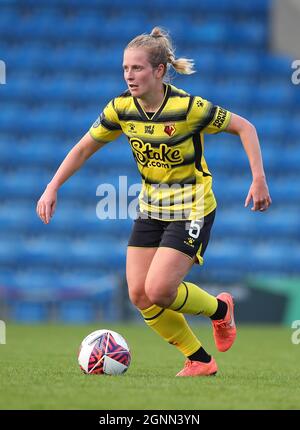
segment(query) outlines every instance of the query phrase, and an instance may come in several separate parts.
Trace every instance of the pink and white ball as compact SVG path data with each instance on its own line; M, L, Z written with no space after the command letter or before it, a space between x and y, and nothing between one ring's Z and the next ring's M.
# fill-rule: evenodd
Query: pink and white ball
M110 375L119 375L125 373L129 367L131 359L130 349L124 338L118 333L111 330L104 329L100 330L97 330L88 335L82 342L80 348L78 356L78 362L81 369L85 374Z

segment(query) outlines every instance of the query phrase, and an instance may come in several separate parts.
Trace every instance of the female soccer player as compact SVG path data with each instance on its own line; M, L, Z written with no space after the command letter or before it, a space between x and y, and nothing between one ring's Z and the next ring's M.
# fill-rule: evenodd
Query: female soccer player
M182 58L176 59L170 38L164 31L157 27L150 33L137 36L125 48L123 61L124 77L128 87L126 92L110 101L99 118L77 144L71 149L37 203L37 213L43 222L48 224L55 211L58 189L89 157L107 143L124 133L127 137L142 178L142 188L139 198L139 210L128 245L126 272L130 299L141 313L146 323L164 339L179 349L186 358L184 367L176 376L200 376L217 374L217 365L213 357L207 353L182 314L203 315L211 319L216 346L219 351L227 351L232 345L236 336L233 299L229 293L221 293L216 298L194 284L183 280L194 263L203 264L203 256L208 243L215 215L216 203L212 190L212 178L203 155L203 134L224 131L239 135L249 160L253 179L244 206L253 201L252 211L265 211L271 203L263 166L259 143L255 127L245 119L211 103L198 96L193 96L163 81L170 67L182 74L194 73L192 60Z

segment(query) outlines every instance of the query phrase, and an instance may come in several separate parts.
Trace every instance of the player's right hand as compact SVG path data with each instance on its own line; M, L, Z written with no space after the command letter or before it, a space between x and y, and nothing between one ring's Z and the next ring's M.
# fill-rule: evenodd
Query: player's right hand
M37 214L42 221L46 224L48 224L54 214L57 202L57 191L49 186L48 186L40 198L37 204L36 210Z

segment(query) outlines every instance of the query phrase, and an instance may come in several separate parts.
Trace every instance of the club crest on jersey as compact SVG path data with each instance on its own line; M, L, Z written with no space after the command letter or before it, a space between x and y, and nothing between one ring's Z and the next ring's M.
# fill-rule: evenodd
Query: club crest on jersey
M176 131L175 124L171 123L167 123L169 124L165 124L164 130L165 134L166 132L170 137L174 135Z

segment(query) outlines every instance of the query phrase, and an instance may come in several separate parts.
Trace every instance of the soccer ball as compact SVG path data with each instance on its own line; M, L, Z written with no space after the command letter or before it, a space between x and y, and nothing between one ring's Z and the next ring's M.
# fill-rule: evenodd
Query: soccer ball
M119 375L127 371L131 360L131 356L128 344L122 336L116 332L111 330L103 329L101 330L97 330L88 335L82 342L80 348L78 356L78 362L81 369L85 374L112 375Z

